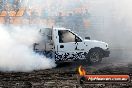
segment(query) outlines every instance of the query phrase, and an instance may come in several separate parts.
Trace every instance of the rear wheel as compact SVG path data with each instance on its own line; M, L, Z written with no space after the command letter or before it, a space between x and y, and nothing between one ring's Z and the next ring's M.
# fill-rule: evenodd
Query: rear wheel
M86 59L87 59L88 62L92 64L96 64L102 61L102 56L101 58L102 52L98 49L94 49L90 51Z

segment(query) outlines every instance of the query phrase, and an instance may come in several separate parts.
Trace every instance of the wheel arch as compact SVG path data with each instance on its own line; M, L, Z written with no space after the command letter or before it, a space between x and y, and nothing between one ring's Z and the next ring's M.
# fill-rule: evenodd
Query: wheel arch
M88 53L87 55L89 56L90 53L95 50L99 50L103 55L103 49L99 47L93 47L95 48L91 48ZM102 56L101 55L101 57L102 57Z
M90 52L94 50L98 50L103 51L103 49L99 47L95 47L93 48L92 48L88 51Z

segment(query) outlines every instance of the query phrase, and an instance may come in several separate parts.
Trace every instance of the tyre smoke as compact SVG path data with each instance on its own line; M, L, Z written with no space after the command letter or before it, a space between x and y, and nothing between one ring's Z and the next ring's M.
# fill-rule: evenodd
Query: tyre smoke
M33 27L19 26L20 27L12 26L0 26L0 71L22 71L27 72L25 71L30 71L42 69L48 69L56 66L54 60L47 58L44 56L39 55L34 52L33 53L33 48L32 44L35 42L39 41L40 38L41 40L41 36L39 34L37 29Z
M33 0L25 0L29 2L27 2L23 3L28 7L26 8L31 8L39 6L39 8L42 3L46 4L41 6L46 8L44 9L48 9L48 11L47 11L50 16L58 14L58 12L63 12L83 6L89 7L88 10L89 14L90 14L89 18L91 26L86 30L82 33L84 34L88 34L85 36L89 36L93 39L100 40L108 43L111 50L111 54L110 59L114 59L110 61L113 62L117 62L121 61L123 62L127 62L127 63L132 61L131 59L132 55L131 53L132 51L131 47L132 43L131 41L132 35L132 29L131 31L132 25L132 14L131 10L132 10L131 0L79 0L78 2L75 0L61 0L63 1L57 0L37 0L39 1ZM40 37L37 33L38 33L38 30L34 30L36 29L32 27L17 27L9 26L11 27L0 26L0 71L30 71L40 69L45 69L55 67L54 60L49 59L34 53L32 49L32 44L35 42L39 41Z
M112 61L117 63L118 62L132 62L131 57L132 59L132 50L131 46L132 44L131 40L132 36L132 25L131 27L132 21L132 14L131 9L132 11L132 4L131 6L132 1L130 0L95 0L90 1L90 0L89 1L90 8L89 11L91 15L90 19L91 21L91 29L89 29L87 34L91 36L91 38L95 38L93 39L104 41L108 43L111 51L110 60L112 59Z

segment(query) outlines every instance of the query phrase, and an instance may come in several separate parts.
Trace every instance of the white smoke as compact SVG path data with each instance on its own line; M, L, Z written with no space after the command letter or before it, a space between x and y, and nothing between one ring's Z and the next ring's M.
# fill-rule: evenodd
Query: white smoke
M132 4L131 6L132 1L130 0L77 0L48 0L25 0L30 2L27 2L24 4L28 6L27 7L31 8L39 6L40 7L38 8L43 7L48 10L49 13L54 15L56 13L61 12L65 12L65 10L74 8L78 7L82 5L90 7L88 9L90 15L89 19L91 23L91 29L89 28L87 36L90 36L95 39L104 41L108 43L110 47L118 50L111 51L111 52L114 58L112 59L122 58L125 60L129 60L127 59L128 57L130 62L131 60L131 54L132 50L130 50L132 43L131 41L132 35L131 31L132 27ZM32 44L40 39L39 35L37 34L37 30L34 30L34 28L24 27L23 28L19 27L10 27L0 26L0 70L3 71L29 71L37 69L44 69L51 68L55 66L54 61L34 53L32 50ZM129 49L128 51L126 50Z
M126 42L127 42L131 39L129 39L131 35L131 31L132 25L131 27L132 19L132 14L131 9L132 11L132 4L131 6L132 1L130 0L98 0L100 1L96 0L92 0L92 1L89 0L90 5L91 6L89 10L90 13L92 17L90 18L91 20L91 24L93 25L90 25L94 28L93 32L94 31L96 35L93 35L93 37L97 37L99 39L103 39L109 43L113 47L117 47L122 46L120 47L125 47L127 46ZM125 35L124 37L124 34L127 34L127 36ZM105 36L102 36L103 35ZM130 46L131 48L131 45Z
M90 5L89 11L91 15L90 19L91 23L91 31L89 28L88 32L90 32L87 34L91 35L91 38L104 41L108 43L111 51L110 57L111 55L110 59L113 59L114 62L117 61L116 63L121 61L124 62L132 62L131 58L132 56L132 44L131 40L132 36L132 4L131 6L132 0L89 0L89 7Z
M0 26L0 71L29 71L42 69L46 69L50 68L55 67L55 63L54 60L39 55L34 52L33 53L33 48L32 44L35 42L39 41L41 38L38 33L38 30L32 27L10 27Z

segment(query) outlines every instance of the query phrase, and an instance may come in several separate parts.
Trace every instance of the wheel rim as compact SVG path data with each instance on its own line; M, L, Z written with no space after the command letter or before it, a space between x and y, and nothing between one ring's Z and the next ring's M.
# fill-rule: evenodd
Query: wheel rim
M95 52L91 53L90 57L90 61L94 63L99 62L100 57L98 52Z

